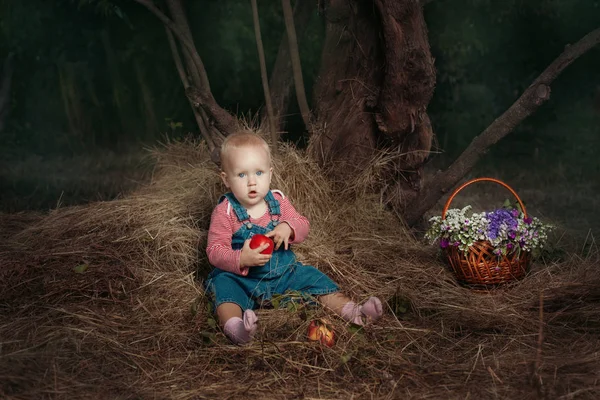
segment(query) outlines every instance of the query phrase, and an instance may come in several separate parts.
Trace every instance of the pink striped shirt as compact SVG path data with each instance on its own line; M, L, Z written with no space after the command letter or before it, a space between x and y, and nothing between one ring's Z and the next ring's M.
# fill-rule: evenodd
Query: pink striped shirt
M208 235L207 254L210 264L223 270L244 276L248 274L248 267L244 268L240 268L240 258L241 250L232 250L232 236L243 224L238 220L234 210L227 199L225 199L214 208L212 215ZM281 215L279 219L280 223L286 222L292 228L293 234L293 239L288 243L301 243L307 237L309 230L309 222L307 218L298 213L291 203L280 191L272 190L273 194L280 204ZM268 208L264 215L258 218L249 217L251 223L266 227L271 220Z

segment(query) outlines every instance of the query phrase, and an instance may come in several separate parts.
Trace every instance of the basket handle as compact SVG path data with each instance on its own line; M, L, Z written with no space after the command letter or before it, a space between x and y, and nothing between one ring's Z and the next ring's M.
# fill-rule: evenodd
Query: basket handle
M483 181L487 181L499 184L511 192L518 202L524 214L524 217L527 218L527 214L526 209L522 201L515 191L511 187L505 183L497 179L494 178L484 177L473 179L464 183L459 187L451 193L443 209L441 218L444 220L448 209L452 201L457 194L463 189L471 184Z

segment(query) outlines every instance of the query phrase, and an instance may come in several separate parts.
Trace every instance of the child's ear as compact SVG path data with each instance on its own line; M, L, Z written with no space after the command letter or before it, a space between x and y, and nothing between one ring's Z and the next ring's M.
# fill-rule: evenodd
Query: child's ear
M221 171L220 176L223 182L227 188L229 188L229 184L228 182L226 173L223 171Z

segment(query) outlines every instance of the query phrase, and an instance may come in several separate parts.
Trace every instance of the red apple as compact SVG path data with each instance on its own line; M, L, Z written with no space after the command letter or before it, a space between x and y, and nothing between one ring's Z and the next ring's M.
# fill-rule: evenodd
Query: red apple
M328 321L324 319L318 319L310 322L308 329L308 339L312 341L318 341L322 344L328 347L332 347L335 342L335 335L333 329L329 325Z
M268 247L261 251L261 254L272 254L274 247L274 243L272 239L264 235L260 234L256 234L252 236L252 237L249 244L250 248L253 249L257 248L266 243L268 244Z

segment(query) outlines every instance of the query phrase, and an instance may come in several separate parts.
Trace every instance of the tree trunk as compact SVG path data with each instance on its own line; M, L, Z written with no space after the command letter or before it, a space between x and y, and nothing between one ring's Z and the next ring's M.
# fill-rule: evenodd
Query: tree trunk
M287 112L294 82L292 66L290 54L289 43L287 33L284 32L280 44L276 60L271 73L269 84L275 119L275 123L278 132L283 132L285 125L285 116ZM293 14L297 38L300 43L316 7L314 1L296 1ZM263 112L263 124L267 117L266 112Z
M383 150L395 155L378 186L385 200L401 209L417 195L422 167L429 153L433 135L426 110L433 93L435 82L435 72L428 42L426 27L420 3L410 0L330 0L324 2L324 13L327 23L321 68L315 88L315 99L317 119L315 131L310 139L309 152L336 178L352 179L357 177L374 155Z

